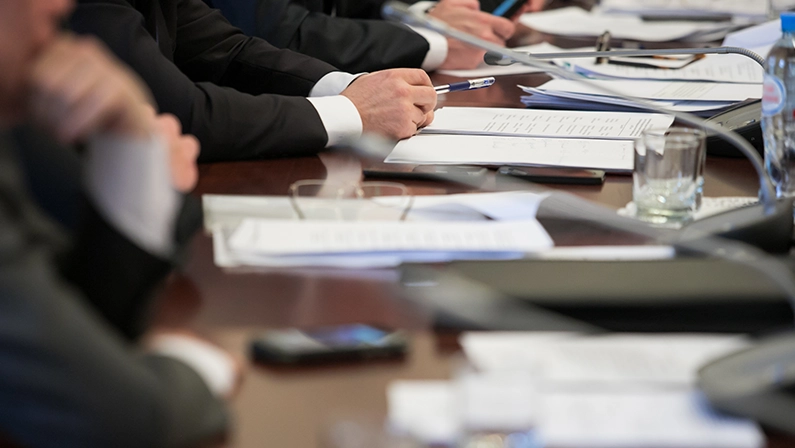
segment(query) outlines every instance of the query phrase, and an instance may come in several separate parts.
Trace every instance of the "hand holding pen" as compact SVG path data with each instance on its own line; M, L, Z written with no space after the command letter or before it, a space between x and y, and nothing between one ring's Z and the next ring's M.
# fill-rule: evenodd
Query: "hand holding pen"
M474 79L455 83L436 86L434 88L437 94L441 94L458 91L479 89L489 87L495 83L495 77L488 77L486 78Z

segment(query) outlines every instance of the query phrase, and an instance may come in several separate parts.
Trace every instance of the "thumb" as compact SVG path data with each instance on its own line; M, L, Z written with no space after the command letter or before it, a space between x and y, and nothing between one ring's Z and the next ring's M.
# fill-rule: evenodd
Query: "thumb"
M516 28L515 24L511 21L505 18L496 16L490 16L490 23L494 34L504 40L508 40L514 33Z
M440 0L437 6L455 7L459 7L474 10L480 10L480 5L478 0Z

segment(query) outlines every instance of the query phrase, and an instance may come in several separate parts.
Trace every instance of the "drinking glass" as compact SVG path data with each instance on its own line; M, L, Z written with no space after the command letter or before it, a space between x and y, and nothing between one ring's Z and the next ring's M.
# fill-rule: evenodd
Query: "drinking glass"
M635 164L633 174L633 198L637 217L654 224L674 227L678 227L692 220L693 215L698 208L703 188L703 173L706 154L704 132L698 129L673 127L669 129L647 129L635 142Z

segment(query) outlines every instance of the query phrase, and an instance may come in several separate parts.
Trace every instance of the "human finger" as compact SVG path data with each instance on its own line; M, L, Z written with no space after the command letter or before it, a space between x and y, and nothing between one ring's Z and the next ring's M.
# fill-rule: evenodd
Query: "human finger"
M422 124L421 123L420 128L423 128L431 124L434 118L435 114L434 110L431 110L424 115L424 120Z
M415 86L432 86L432 84L429 76L424 70L418 69L393 69L396 76L402 79L410 85Z
M412 104L413 104L417 107L424 113L434 109L438 100L438 95L434 88L425 86L413 86L410 91Z
M510 38L515 33L516 25L510 20L505 18L482 13L489 17L483 17L488 23L494 35L504 41Z
M190 191L195 187L198 180L198 168L196 164L200 146L198 140L193 135L183 135L178 138L175 146L170 153L172 179L172 183L175 189L181 192L186 193Z
M480 4L478 0L440 0L437 5L437 7L454 7L465 8L475 10L480 10Z

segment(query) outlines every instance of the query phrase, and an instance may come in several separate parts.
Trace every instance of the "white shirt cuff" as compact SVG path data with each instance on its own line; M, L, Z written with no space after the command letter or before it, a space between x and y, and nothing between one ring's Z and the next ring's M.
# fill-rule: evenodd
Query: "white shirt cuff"
M234 361L226 352L212 345L192 337L173 334L155 336L151 346L151 352L176 359L191 367L201 377L212 393L219 397L229 396L235 385L235 372Z
M321 97L339 95L342 91L346 89L351 82L363 74L352 74L345 72L335 71L327 74L317 82L310 92L309 97Z
M179 205L179 194L174 190L171 181L169 153L165 143L159 136L148 139L135 139L107 134L92 138L89 143L85 165L85 178L88 192L100 212L109 222L134 243L153 254L168 258L174 249L174 228Z
M317 111L328 135L328 140L326 147L335 146L348 143L353 140L358 139L362 134L363 126L360 114L353 103L347 97L340 95L315 98L307 98Z
M440 34L433 31L417 27L413 27L409 26L413 31L419 34L429 43L429 50L426 55L421 66L425 71L431 71L435 70L442 65L446 58L448 53L448 43L446 38Z

